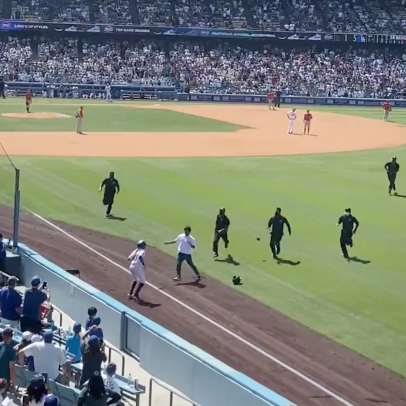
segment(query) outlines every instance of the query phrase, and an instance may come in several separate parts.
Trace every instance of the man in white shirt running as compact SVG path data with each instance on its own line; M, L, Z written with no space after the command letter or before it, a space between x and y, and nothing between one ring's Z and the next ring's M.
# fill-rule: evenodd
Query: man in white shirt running
M181 268L183 261L187 262L194 272L196 276L197 283L201 278L200 274L193 262L191 251L193 249L195 249L196 245L195 239L190 235L192 229L188 226L186 226L183 233L177 236L175 240L165 242L166 245L171 244L177 244L177 256L176 275L173 279L176 281L181 281Z
M144 260L146 243L142 240L137 242L137 248L132 252L128 258L130 265L129 269L131 273L134 278L130 291L128 295L130 299L135 299L140 302L139 294L142 288L145 284L145 276L144 271L146 267ZM133 292L138 282L137 289Z
M293 129L296 118L296 109L294 108L287 114L288 122L288 134L293 134Z

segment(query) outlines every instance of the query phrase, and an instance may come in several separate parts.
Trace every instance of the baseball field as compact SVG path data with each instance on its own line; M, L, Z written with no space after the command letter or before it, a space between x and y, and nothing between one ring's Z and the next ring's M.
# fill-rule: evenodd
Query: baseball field
M23 99L0 100L0 141L4 148L0 159L0 224L4 234L11 237L14 170L4 151L21 171L21 212L20 240L62 267L80 269L83 279L230 365L300 405L367 405L377 403L398 406L406 403L406 255L406 177L402 174L406 163L406 110L393 109L389 122L382 122L381 108L341 107L312 107L313 121L310 135L303 136L302 119L306 106L299 106L294 135L287 135L286 107L272 112L264 105L189 104L156 102L146 103L34 99L30 114L25 113ZM147 280L294 368L322 386L317 387L233 338L148 286L143 291L145 303L137 304L126 299L130 276L61 233L32 212L47 219L101 253L125 266L135 240L144 239L150 246L147 251ZM198 244L193 259L204 277L197 285L185 265L182 284L172 281L175 269L175 248L162 243L180 234L185 225L190 225ZM292 225L292 236L284 235L280 261L272 260L266 223L278 206ZM348 261L341 257L337 221L347 206L361 223ZM212 260L212 245L214 221L220 207L225 207L231 221L229 249L220 244L219 258ZM121 186L110 220L105 217L98 185L113 170ZM396 155L401 167L397 183L398 196L389 196L384 164ZM76 134L75 113L81 102L84 106L83 136ZM233 275L241 276L243 285L234 287L231 282Z

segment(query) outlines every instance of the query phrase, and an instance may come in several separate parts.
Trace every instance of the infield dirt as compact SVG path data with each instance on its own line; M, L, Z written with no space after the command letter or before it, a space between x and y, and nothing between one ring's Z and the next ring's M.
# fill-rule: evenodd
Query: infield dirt
M86 132L86 119L83 123L84 135L77 135L74 127L71 132L2 132L0 138L9 155L76 156L99 157L203 157L251 156L284 155L337 152L392 147L406 143L406 132L403 126L392 123L356 117L319 112L313 114L314 118L312 124L311 135L302 135L303 129L302 119L304 111L297 111L298 117L295 127L295 134L287 134L287 110L269 111L267 107L243 105L234 106L204 105L168 105L150 106L131 104L119 106L127 108L167 109L179 112L232 123L250 128L230 133L176 133L136 132L132 133Z
M115 133L100 133L81 136L71 133L40 134L36 133L1 133L1 140L8 152L16 155L103 156L142 156L157 157L180 156L231 156L295 154L345 151L397 146L403 144L406 138L404 127L395 124L325 113L315 113L311 136L286 135L286 110L272 112L261 106L169 105L159 107L248 126L250 129L227 134ZM148 247L148 278L150 282L281 360L356 406L367 406L381 403L390 406L406 406L406 383L405 379L350 350L316 333L232 288L206 277L198 284L188 280L188 270L184 271L184 283L172 282L176 260L154 247ZM295 375L147 286L142 293L144 302L139 304L128 300L126 296L131 279L128 274L108 263L27 213L21 213L20 240L64 269L80 269L82 279L233 367L301 406L343 406L340 402L320 389ZM133 242L82 228L55 222L61 227L123 266L127 266L126 257L133 248ZM12 211L0 205L0 221L7 236L12 236ZM294 130L302 130L300 118ZM141 106L127 106L124 108L146 108ZM141 153L136 147L142 144ZM299 119L303 112L298 111Z

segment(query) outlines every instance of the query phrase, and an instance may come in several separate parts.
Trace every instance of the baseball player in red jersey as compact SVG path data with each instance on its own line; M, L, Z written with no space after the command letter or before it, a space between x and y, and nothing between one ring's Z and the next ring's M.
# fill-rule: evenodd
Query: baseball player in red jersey
M303 134L305 135L307 129L307 134L309 135L311 121L313 117L312 118L312 114L310 114L310 110L307 110L305 114L304 115L304 121L303 119L304 126L304 130Z
M266 97L268 101L269 109L271 110L275 110L275 107L273 106L272 105L274 98L274 94L272 92L268 92Z
M32 95L30 90L28 90L25 95L25 99L26 109L27 113L30 113L30 106L32 102Z
M384 111L383 121L387 121L389 116L389 112L391 111L391 106L388 101L385 101L382 105L382 107Z

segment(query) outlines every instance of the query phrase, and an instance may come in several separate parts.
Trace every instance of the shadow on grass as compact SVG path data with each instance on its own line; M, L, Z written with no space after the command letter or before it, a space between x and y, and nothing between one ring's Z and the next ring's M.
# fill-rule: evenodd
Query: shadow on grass
M400 198L406 198L406 195L399 194L396 194L392 195L392 196Z
M230 264L235 266L239 266L240 264L239 262L235 261L233 257L230 255L228 255L228 257L224 259L215 259L215 262L225 263Z
M123 222L127 220L128 219L124 217L114 216L116 215L111 215L107 217L107 219L112 220L121 221Z
M284 264L294 266L300 265L299 264L302 262L298 261L293 261L288 259L284 259L279 257L276 258L278 264Z
M354 256L355 257L350 257L347 259L349 262L353 262L360 263L365 265L371 263L371 261L370 260L366 260L358 258Z

